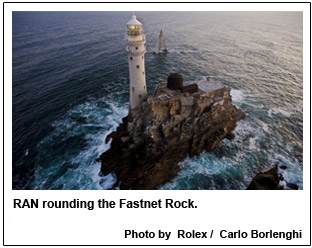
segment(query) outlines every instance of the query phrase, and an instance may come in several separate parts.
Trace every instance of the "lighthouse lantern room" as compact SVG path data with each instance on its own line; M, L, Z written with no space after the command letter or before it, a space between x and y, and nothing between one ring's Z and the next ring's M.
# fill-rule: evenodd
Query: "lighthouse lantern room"
M130 85L130 108L133 109L143 101L147 96L146 82L145 75L144 55L146 51L145 46L145 36L143 33L143 25L140 21L139 22L134 14L131 18L127 25L127 34L125 39L126 43L126 50L128 54L129 73Z

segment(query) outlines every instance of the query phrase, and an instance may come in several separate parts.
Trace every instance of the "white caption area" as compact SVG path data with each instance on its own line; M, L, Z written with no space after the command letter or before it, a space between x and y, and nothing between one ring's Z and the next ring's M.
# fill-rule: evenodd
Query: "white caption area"
M76 245L114 245L131 244L135 245L162 244L188 244L192 245L199 244L257 244L282 245L291 244L295 245L308 244L309 240L309 198L304 199L304 191L217 191L15 191L6 199L5 232L5 244L23 244L36 245L53 244L63 245L67 244ZM78 199L88 201L95 201L95 210L81 209L28 209L13 209L13 198L28 199L36 199L53 201ZM302 239L251 239L250 234L252 229L260 231L272 231L284 232L302 230ZM119 199L125 199L129 201L141 200L152 201L161 199L163 208L147 209L135 209L119 208ZM192 199L198 207L193 209L165 209L165 199L171 199L178 201ZM208 232L208 237L213 228L213 238L178 238L178 230ZM125 238L125 230L133 230L137 232L155 232L155 238ZM220 238L220 230L225 230L229 232L235 232L239 231L248 233L248 238ZM98 198L116 202L116 208L106 209L98 209L97 204ZM167 241L157 237L159 230L172 233Z

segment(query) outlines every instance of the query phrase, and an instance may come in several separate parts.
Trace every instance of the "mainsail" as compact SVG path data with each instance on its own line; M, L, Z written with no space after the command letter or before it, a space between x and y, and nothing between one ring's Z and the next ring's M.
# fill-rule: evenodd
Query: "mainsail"
M165 42L164 37L162 30L161 29L160 33L156 48L156 52L167 51Z

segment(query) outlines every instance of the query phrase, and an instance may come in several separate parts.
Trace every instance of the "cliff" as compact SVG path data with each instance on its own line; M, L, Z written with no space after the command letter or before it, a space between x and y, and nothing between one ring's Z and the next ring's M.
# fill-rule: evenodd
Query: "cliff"
M233 139L234 135L233 131L237 122L245 116L243 112L236 108L232 103L230 89L226 87L212 85L210 89L185 92L181 90L169 89L165 83L159 85L154 96L150 97L135 108L130 110L128 116L124 118L116 131L107 136L106 142L111 141L111 148L100 156L101 165L101 172L105 175L114 172L118 178L115 187L119 186L122 189L154 189L172 179L180 170L178 163L188 155L192 157L200 154L203 150L212 151L224 138Z

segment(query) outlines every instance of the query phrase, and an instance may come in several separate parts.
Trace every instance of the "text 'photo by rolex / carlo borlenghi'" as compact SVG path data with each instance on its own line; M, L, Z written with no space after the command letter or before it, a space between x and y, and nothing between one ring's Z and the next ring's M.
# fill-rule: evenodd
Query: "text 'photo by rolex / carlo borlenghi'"
M33 190L50 189L78 190L93 189L154 189L169 190L190 189L194 190L295 189L303 190L303 12L146 12L34 12L12 11L13 77L13 189L29 189Z

